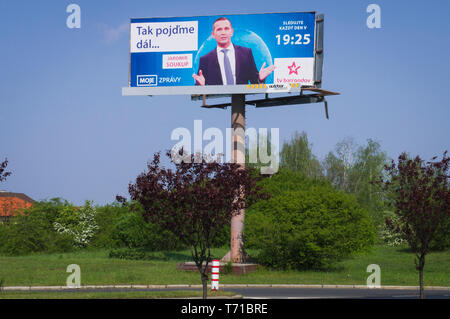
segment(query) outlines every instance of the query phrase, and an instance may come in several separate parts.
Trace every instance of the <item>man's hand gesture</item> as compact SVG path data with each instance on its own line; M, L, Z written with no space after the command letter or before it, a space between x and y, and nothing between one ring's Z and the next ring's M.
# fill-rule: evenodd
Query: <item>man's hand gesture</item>
M193 77L199 85L204 86L205 84L205 79L202 73L202 70L199 70L199 74L198 75L194 73L193 76Z
M259 72L259 80L262 82L272 73L275 68L275 65L272 65L266 68L265 67L266 63L264 62Z

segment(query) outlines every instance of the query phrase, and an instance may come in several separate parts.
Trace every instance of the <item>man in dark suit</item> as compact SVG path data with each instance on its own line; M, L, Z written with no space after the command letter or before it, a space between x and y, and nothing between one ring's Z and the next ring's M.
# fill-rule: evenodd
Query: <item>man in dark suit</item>
M196 81L196 85L232 85L236 84L261 83L272 73L275 67L274 65L265 68L265 62L258 73L251 49L235 45L231 41L234 31L230 21L226 18L219 18L214 22L212 34L217 43L217 47L213 50L200 58L199 69L198 74L192 74Z

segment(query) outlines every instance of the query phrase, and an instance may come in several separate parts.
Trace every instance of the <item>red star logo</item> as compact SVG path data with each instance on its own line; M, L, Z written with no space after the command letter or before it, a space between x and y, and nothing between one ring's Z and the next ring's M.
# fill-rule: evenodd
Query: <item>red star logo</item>
M298 68L299 70L300 66L297 67L295 63L295 60L291 66L288 66L289 70L289 75L294 74L294 73L298 75Z

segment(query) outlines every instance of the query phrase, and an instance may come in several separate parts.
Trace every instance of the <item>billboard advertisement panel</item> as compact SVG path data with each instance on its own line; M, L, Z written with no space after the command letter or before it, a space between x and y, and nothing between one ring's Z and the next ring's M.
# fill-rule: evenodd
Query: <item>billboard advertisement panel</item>
M208 94L228 92L236 92L236 88L246 89L251 87L268 88L276 88L308 86L314 86L315 12L293 12L287 13L253 14L165 18L147 18L131 19L130 30L130 65L129 88L171 88L170 92L189 94L193 92L202 92L201 88L208 88Z

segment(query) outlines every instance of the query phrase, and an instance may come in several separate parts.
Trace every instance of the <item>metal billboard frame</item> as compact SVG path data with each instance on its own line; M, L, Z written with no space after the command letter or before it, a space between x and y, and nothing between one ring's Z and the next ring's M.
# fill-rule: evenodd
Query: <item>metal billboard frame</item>
M258 84L236 85L229 86L225 85L195 86L177 86L155 87L122 87L122 96L138 96L169 95L191 95L191 100L203 100L218 97L230 97L234 94L252 95L257 94L300 93L300 96L304 96L303 91L310 88L319 89L322 87L323 49L324 27L324 14L316 14L315 17L314 69L314 86L302 86L297 83L288 85L266 84ZM316 91L315 95L322 96L339 94L339 93L328 91ZM297 104L312 103L306 100L300 100L304 102ZM296 96L293 100L299 100ZM128 83L130 86L130 77ZM288 103L292 105L297 103ZM329 92L326 94L323 92Z

